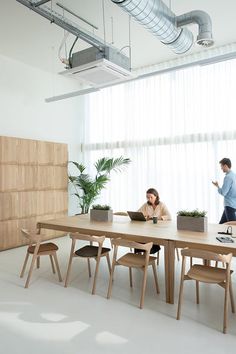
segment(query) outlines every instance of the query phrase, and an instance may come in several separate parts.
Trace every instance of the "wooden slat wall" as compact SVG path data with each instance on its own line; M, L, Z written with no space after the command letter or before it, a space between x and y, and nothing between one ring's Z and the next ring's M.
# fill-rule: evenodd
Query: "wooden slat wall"
M68 154L67 145L65 144L1 136L0 139L0 250L2 250L24 245L25 241L20 234L20 228L26 228L35 229L37 221L61 217L67 215L68 208L67 177L67 170ZM50 230L44 232L46 240L61 235L61 233Z

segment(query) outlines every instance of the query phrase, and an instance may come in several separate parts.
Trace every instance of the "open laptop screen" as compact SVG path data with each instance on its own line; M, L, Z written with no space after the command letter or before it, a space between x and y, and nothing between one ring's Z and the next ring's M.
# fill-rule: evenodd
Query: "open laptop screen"
M142 212L132 211L127 211L128 214L131 220L144 221L146 221L146 219L143 213Z

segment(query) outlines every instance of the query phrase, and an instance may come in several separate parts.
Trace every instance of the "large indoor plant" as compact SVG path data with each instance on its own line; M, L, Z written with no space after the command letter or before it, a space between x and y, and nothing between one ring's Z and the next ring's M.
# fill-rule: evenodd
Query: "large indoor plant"
M75 190L74 195L78 198L80 209L81 207L81 213L88 213L90 207L98 197L100 193L110 179L110 174L112 170L117 172L122 171L122 169L130 163L130 159L121 157L116 158L112 158L104 157L96 161L94 165L96 170L95 177L93 177L86 173L85 172L86 167L81 163L73 161L69 161L69 164L73 164L77 169L79 173L78 175L71 175L69 172L69 181L73 186Z
M197 209L190 211L185 210L181 210L177 212L177 229L181 230L185 230L202 232L206 232L207 230L207 222L206 211L200 211Z

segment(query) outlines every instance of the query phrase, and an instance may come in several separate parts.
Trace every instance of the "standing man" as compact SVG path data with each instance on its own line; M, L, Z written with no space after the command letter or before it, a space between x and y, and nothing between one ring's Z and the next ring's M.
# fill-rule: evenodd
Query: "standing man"
M236 220L236 174L232 171L231 170L231 162L229 158L224 158L220 161L219 161L222 170L225 174L225 175L222 187L220 188L218 183L217 181L213 182L212 182L218 189L218 193L222 195L224 198L224 211L220 220L219 224L222 224L228 221L231 221Z

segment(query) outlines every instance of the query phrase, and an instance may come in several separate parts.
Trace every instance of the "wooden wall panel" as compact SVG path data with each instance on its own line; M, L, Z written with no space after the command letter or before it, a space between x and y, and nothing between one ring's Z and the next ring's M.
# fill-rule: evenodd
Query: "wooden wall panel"
M23 245L26 243L20 232L21 228L35 229L37 221L60 217L67 215L68 204L67 179L67 166L68 160L67 145L58 143L40 141L8 137L0 137L0 250L6 249ZM44 240L62 235L62 233L51 230L44 231Z
M18 139L13 139L9 137L0 137L0 163L17 164L17 153L18 143L17 145Z
M17 165L13 165L1 164L0 162L0 192L11 191L17 190L18 182L18 167Z

